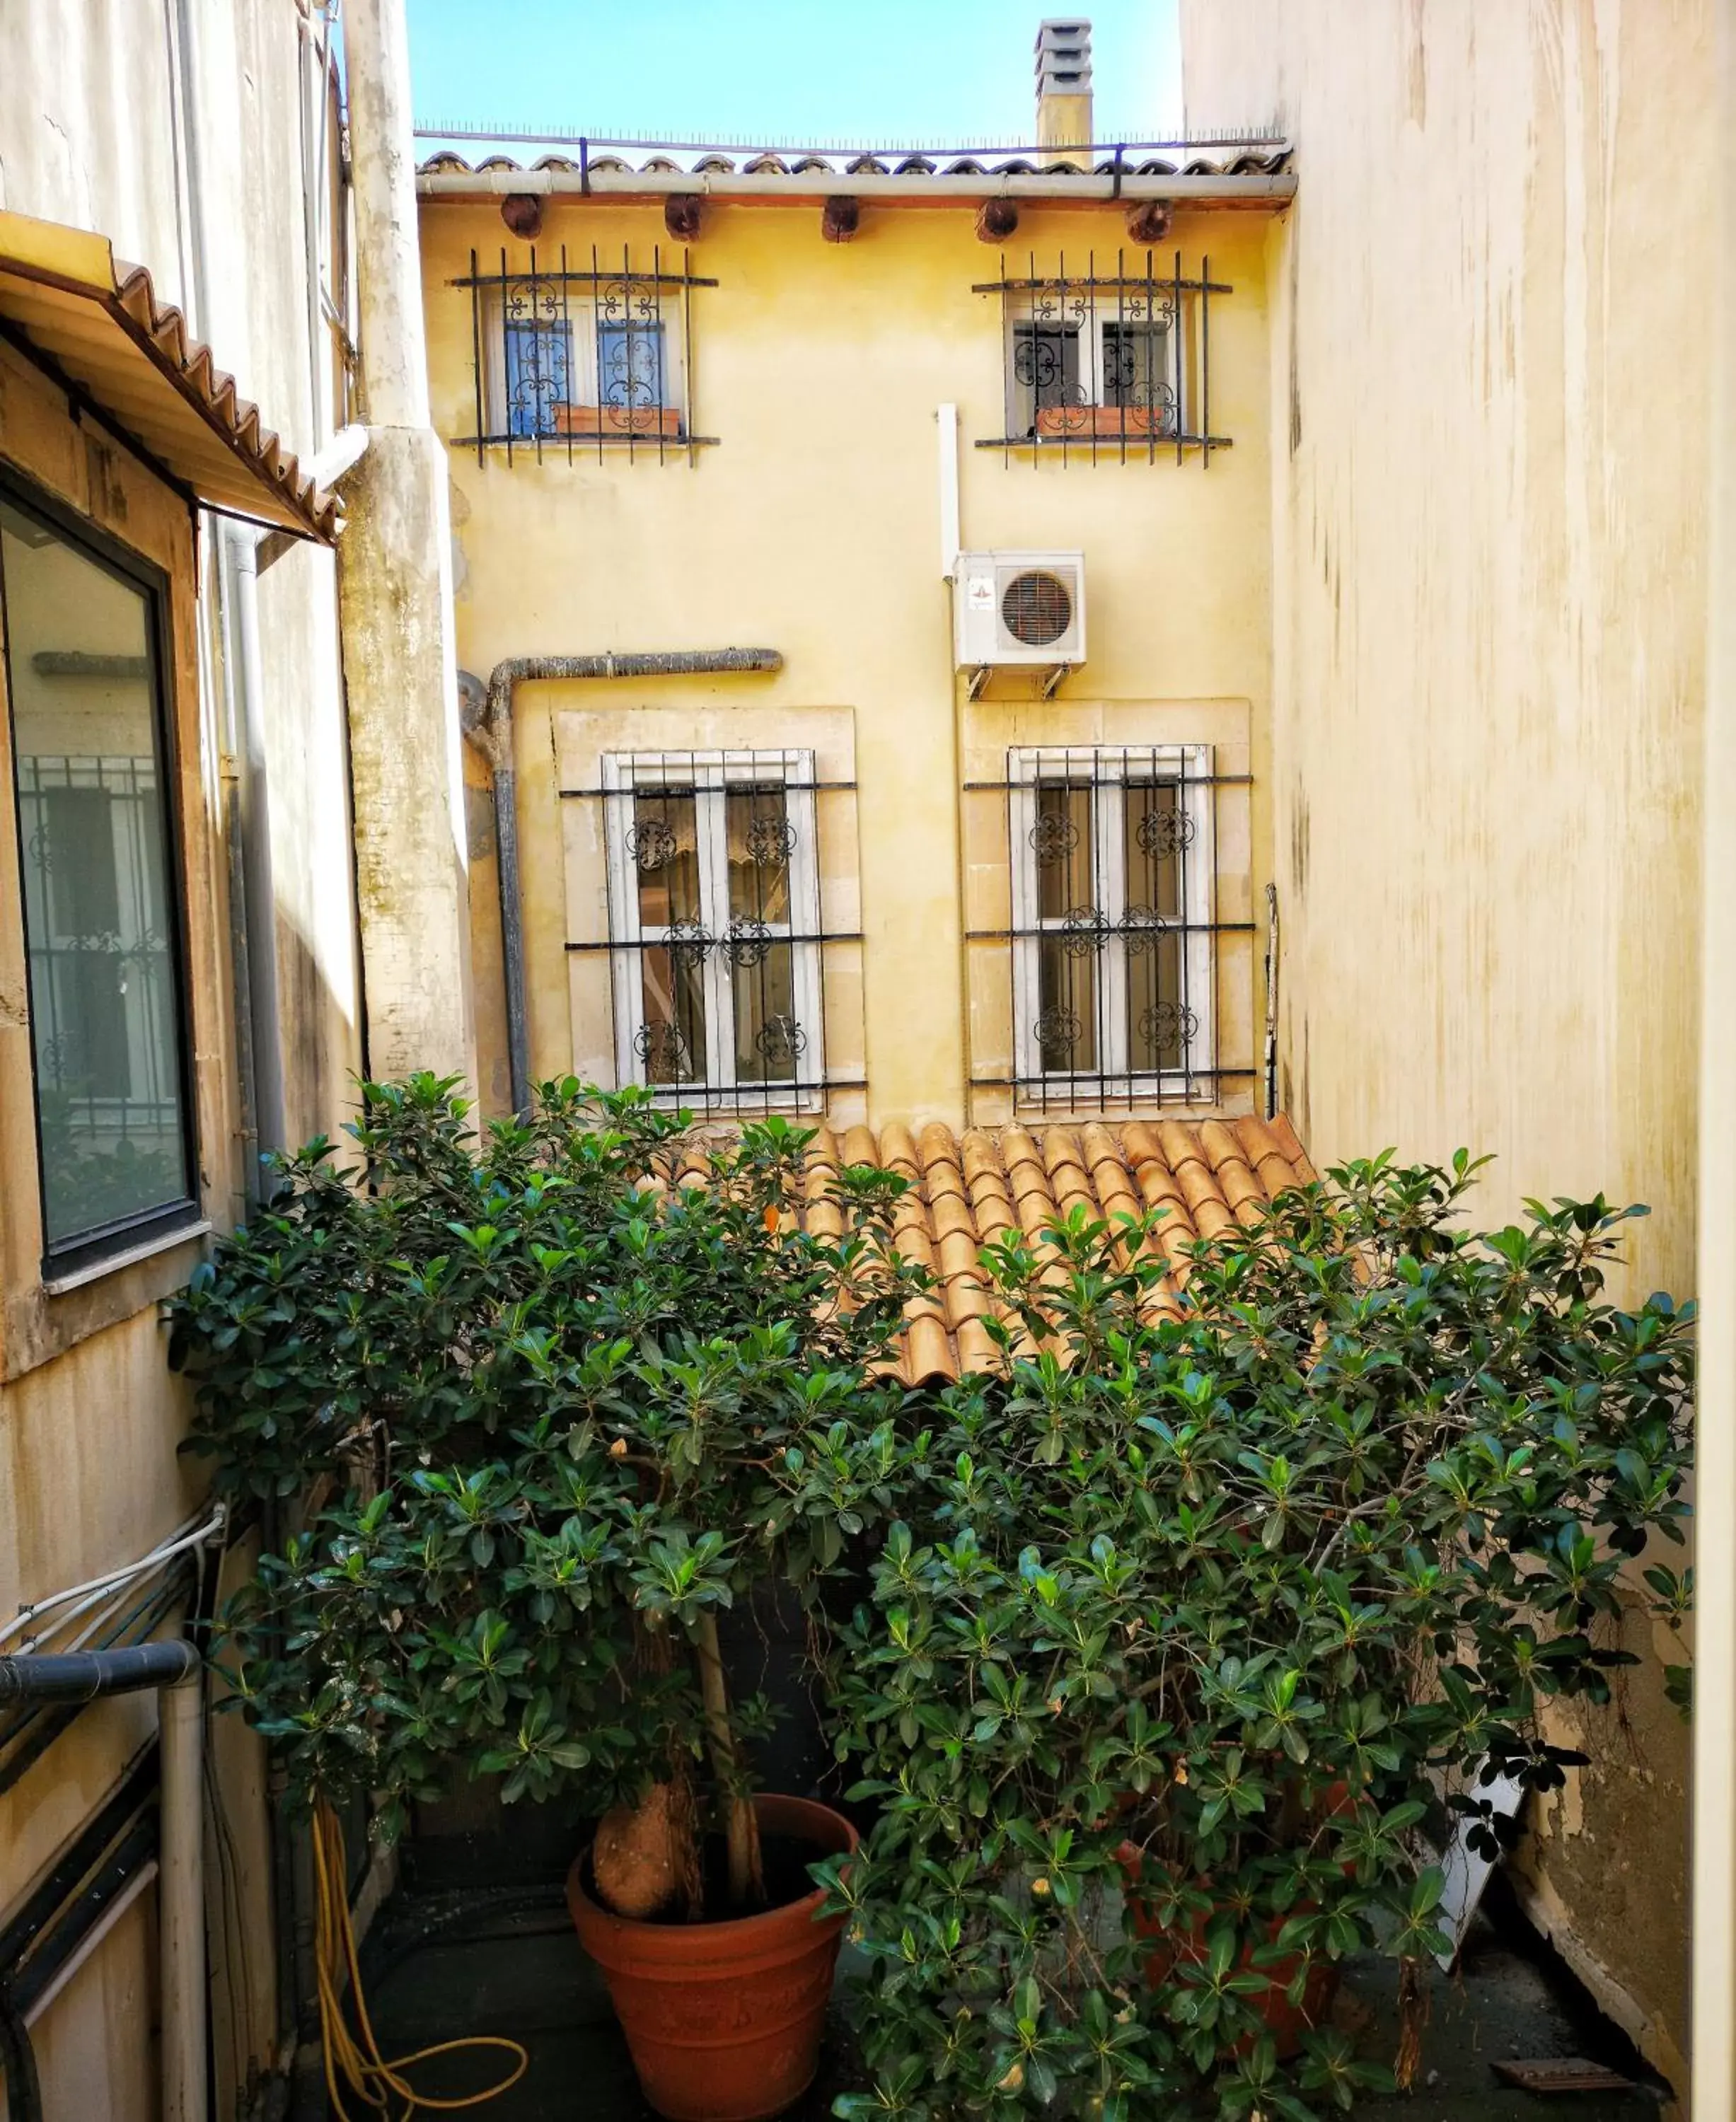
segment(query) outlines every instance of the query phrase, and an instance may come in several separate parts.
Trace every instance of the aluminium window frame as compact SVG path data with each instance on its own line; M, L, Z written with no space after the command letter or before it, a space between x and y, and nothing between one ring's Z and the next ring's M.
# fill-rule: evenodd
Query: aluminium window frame
M0 562L0 681L6 699L8 776L19 857L17 921L24 946L42 1280L50 1285L120 1267L160 1242L204 1228L190 957L187 911L188 880L185 823L177 795L181 785L181 751L172 705L175 697L169 606L171 582L165 571L0 460L0 499L63 540L82 557L141 594L145 613L152 727L162 811L167 960L173 993L172 1019L177 1035L175 1078L180 1101L180 1132L188 1191L177 1199L50 1242L40 1089L35 1047L36 999L26 914L24 863L27 858L21 777L17 770L16 716L10 629L6 624L3 562Z
M724 1107L747 1095L771 1110L819 1113L825 1105L825 1067L816 760L812 749L791 747L772 757L760 750L745 756L716 749L687 752L606 752L601 756L611 946L617 962L612 993L617 1082L646 1088L662 1103ZM667 928L641 920L637 868L627 846L637 792L690 792L695 795L701 923L709 939L702 962L706 1021L705 1073L671 1084L648 1081L648 1058L640 1053L643 946L663 942ZM788 858L789 918L765 924L770 943L788 942L795 1019L806 1037L788 1078L739 1078L734 1069L734 971L724 937L730 923L727 794L773 786L779 787L795 842Z
M1216 1050L1213 746L1183 742L1150 746L1018 746L1008 750L1014 1076L1018 1094L1079 1087L1127 1103L1188 1101L1196 1081L1214 1074ZM1044 784L1089 787L1092 798L1092 909L1108 923L1097 956L1098 1065L1089 1069L1046 1068L1036 1027L1041 1012L1041 949L1044 937L1066 933L1065 921L1041 918L1036 834L1038 788ZM1183 1035L1183 1065L1175 1069L1135 1070L1130 1065L1127 1021L1129 942L1121 924L1129 908L1125 870L1126 789L1173 779L1179 786L1179 806L1193 830L1180 853L1180 916L1154 916L1144 932L1180 932L1184 996L1195 1026Z

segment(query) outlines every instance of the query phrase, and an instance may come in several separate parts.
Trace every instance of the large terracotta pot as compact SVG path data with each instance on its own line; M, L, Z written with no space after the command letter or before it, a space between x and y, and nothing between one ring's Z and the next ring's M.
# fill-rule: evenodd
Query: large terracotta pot
M1299 2003L1292 2003L1286 1992L1303 1963L1299 1952L1255 1967L1252 1943L1242 1951L1237 1970L1264 1977L1266 1990L1246 1993L1241 2000L1258 2015L1273 2036L1278 2057L1287 2059L1299 2052L1303 2033L1324 2023L1339 1987L1341 1970L1337 1961L1317 1959L1310 1965ZM1167 1982L1177 1963L1203 1964L1208 1957L1207 1934L1211 1917L1196 1914L1184 1924L1166 1928L1139 1891L1144 1863L1141 1849L1130 1841L1121 1844L1116 1853L1124 1878L1128 1907L1135 1935L1153 1943L1144 1965L1147 1982L1154 1988ZM1313 1821L1354 1816L1357 1805L1345 1782L1336 1780L1319 1792L1307 1811ZM1266 1924L1265 1943L1275 1943L1287 1919L1279 1916ZM1291 1914L1312 1913L1310 1905L1298 1904ZM1342 1866L1346 1878L1354 1875L1354 1865ZM1200 1881L1210 1891L1210 1881Z
M1303 1955L1294 1954L1256 1966L1252 1943L1242 1949L1236 1971L1261 1976L1266 1987L1242 1995L1240 2001L1259 2017L1272 2036L1279 2059L1289 2059L1300 2051L1303 2033L1323 2025L1339 1986L1341 1970L1336 1961L1317 1959L1309 1966L1299 2002L1293 2002L1286 1992L1303 1965ZM1178 1963L1204 1964L1210 1955L1207 1937L1211 1917L1196 1912L1181 1924L1166 1927L1139 1891L1142 1864L1141 1852L1132 1843L1123 1843L1116 1853L1126 1885L1127 1905L1135 1933L1153 1945L1143 1964L1146 1981L1154 1989L1167 1983ZM1287 1919L1277 1916L1266 1924L1265 1943L1275 1943ZM1252 2039L1239 2045L1238 2054L1252 2047Z
M1317 1959L1308 1969L1300 2003L1293 2003L1286 1993L1303 1962L1298 1953L1255 1967L1252 1945L1243 1950L1236 1971L1256 1975L1265 1981L1265 1989L1242 1995L1239 2000L1257 2015L1272 2036L1279 2059L1288 2059L1299 2052L1304 2032L1323 2025L1339 1985L1340 1969L1336 1962ZM1135 1895L1129 1895L1134 1932L1153 1945L1143 1965L1147 1983L1155 1989L1167 1981L1177 1963L1204 1964L1208 1956L1207 1918L1196 1914L1184 1928L1165 1929L1153 1912ZM1274 1918L1266 1928L1266 1942L1275 1942L1284 1919ZM1239 2045L1238 2054L1252 2046L1252 2039Z
M568 1878L568 1901L582 1944L602 1970L647 2101L668 2122L762 2122L789 2107L812 2082L844 1919L815 1919L824 1894L818 1888L793 1902L742 1919L697 1923L643 1922L619 1917L600 1905L585 1885L588 1850L573 1865ZM762 1835L789 1836L811 1845L815 1858L854 1849L858 1836L848 1821L822 1805L796 1798L763 1795L755 1801Z

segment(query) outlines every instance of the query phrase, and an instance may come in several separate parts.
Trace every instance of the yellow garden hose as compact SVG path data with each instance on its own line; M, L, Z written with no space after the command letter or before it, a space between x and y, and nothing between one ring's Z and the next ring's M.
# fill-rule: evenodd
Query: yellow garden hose
M316 1954L326 2084L335 2122L356 2122L344 2102L339 2079L376 2115L389 2122L412 2122L417 2112L470 2109L494 2099L518 2081L528 2067L528 2054L520 2044L503 2036L482 2036L448 2040L389 2061L380 2054L361 1985L355 1939L348 1904L344 1838L341 1824L330 1804L322 1799L316 1806L311 1843L316 1877ZM444 2054L480 2049L500 2049L516 2059L508 2074L489 2089L460 2098L440 2098L417 2093L401 2074L411 2066ZM353 2031L343 2003L346 1980L357 2025Z

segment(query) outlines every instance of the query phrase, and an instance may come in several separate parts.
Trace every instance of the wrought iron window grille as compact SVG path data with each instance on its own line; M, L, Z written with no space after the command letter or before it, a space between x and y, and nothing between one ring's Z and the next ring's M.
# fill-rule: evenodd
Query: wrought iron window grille
M525 264L512 264L503 246L498 271L484 271L473 250L470 273L451 283L470 292L475 429L452 446L475 450L481 464L490 449L532 453L539 464L550 451L563 451L569 463L581 452L618 448L667 461L714 445L718 438L696 432L693 403L692 290L718 283L691 273L686 250L677 271L655 245L649 269L634 265L625 245L618 266L592 245L588 269L572 262L563 244L554 269L531 245Z
M1252 923L1219 918L1217 869L1219 789L1248 787L1249 776L1217 773L1210 746L1190 744L1149 746L1022 748L1009 750L1005 782L967 782L966 796L999 796L1005 802L1010 918L1007 928L967 931L971 947L1010 946L1006 967L1012 1012L1012 1074L972 1072L972 1087L1011 1088L1017 1109L1106 1111L1146 1105L1218 1103L1255 1076L1252 1057L1230 1053L1220 991L1222 939L1252 933Z
M1064 254L1053 276L1039 275L1034 253L1027 277L1009 277L1004 254L999 281L976 284L973 292L1001 297L1005 366L1005 432L976 442L978 448L1032 451L1034 463L1049 451L1119 460L1173 456L1178 465L1191 451L1207 465L1213 449L1231 446L1232 438L1210 429L1210 297L1233 292L1231 285L1212 280L1204 256L1196 278L1185 275L1180 250L1166 272L1149 249L1142 254L1119 250L1100 273L1096 253L1087 253L1084 272L1069 274Z
M563 798L599 802L606 863L607 937L568 942L569 952L608 954L618 1077L706 1113L817 1112L829 1091L864 1086L826 1071L825 964L831 946L861 943L860 933L827 928L821 915L817 796L854 792L854 782L817 778L811 751L791 750L718 750L606 755L598 787L562 790Z

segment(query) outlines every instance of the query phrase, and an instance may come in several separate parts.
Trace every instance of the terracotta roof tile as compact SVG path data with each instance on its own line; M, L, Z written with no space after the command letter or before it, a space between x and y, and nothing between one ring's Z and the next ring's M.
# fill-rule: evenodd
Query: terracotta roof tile
M1009 150L966 152L901 149L860 150L844 147L725 151L694 147L646 154L636 162L601 143L587 146L583 161L567 152L547 152L522 163L504 153L484 152L473 161L450 147L429 154L417 167L419 179L452 180L473 175L550 171L620 177L772 177L788 179L793 194L811 192L816 178L838 185L850 179L976 179L992 183L1010 178L1208 179L1275 178L1292 170L1292 150L1286 142L1271 139L1101 153L1085 168L1075 162Z
M909 1305L900 1370L907 1384L946 1379L994 1363L998 1354L982 1321L996 1310L978 1260L982 1247L1018 1231L1041 1249L1044 1228L1075 1204L1106 1220L1150 1208L1166 1210L1148 1249L1171 1269L1147 1302L1149 1316L1175 1311L1187 1269L1186 1250L1196 1238L1252 1221L1265 1202L1316 1176L1289 1124L1283 1119L1051 1125L1036 1133L1021 1125L962 1133L929 1122L915 1135L905 1124L850 1128L840 1140L828 1127L818 1129L809 1150L802 1222L808 1230L835 1236L842 1223L832 1185L841 1167L862 1163L896 1171L912 1182L895 1211L895 1241L902 1256L920 1263L937 1278L935 1290ZM684 1156L679 1176L687 1178L698 1160Z
M1181 143L1159 152L1100 157L1084 171L1071 160L1039 160L1016 151L949 153L942 150L765 149L756 152L694 151L690 167L697 171L799 175L812 171L856 175L1017 175L1128 176L1275 175L1289 168L1291 149L1284 141L1266 140L1240 146L1224 143L1215 154ZM417 168L419 175L495 170L580 168L580 162L568 154L548 153L522 165L503 152L488 153L472 163L453 148L443 148L427 157ZM586 165L593 173L605 169L652 172L681 169L681 163L668 153L653 153L635 165L617 152L592 147Z
M161 297L147 270L116 259L104 237L0 211L0 320L155 463L204 502L329 544L339 532L339 499L316 484L200 342L191 336L181 311Z

